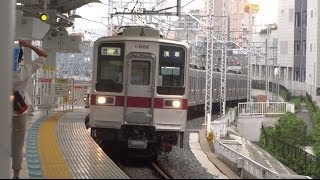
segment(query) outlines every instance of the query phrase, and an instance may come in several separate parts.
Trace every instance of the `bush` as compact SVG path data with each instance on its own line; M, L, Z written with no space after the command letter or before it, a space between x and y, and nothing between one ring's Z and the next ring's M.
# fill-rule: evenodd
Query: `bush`
M287 113L283 115L282 115L278 121L278 122L275 127L275 135L276 137L285 141L291 144L300 145L298 146L303 146L307 144L307 135L306 131L307 127L305 123L300 118L296 116L296 114L291 113Z
M290 101L294 103L296 111L297 109L298 111L301 107L301 98L299 97L295 97Z

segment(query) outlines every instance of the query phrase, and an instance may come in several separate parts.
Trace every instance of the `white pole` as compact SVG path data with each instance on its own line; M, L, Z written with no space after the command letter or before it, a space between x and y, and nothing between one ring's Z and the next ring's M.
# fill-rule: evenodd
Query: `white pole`
M0 82L1 86L0 91L0 102L1 106L0 111L1 118L0 135L0 179L8 179L9 175L10 143L11 130L10 123L11 125L12 106L10 102L9 98L12 93L11 90L12 84L11 80L12 72L12 64L13 46L15 29L16 15L15 17L16 7L16 0L5 0L0 2L0 23L2 26L0 29L0 77L1 75Z

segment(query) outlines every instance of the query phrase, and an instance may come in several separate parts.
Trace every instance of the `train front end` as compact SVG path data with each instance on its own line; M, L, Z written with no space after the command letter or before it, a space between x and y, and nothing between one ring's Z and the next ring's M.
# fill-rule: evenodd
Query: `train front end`
M187 98L188 56L188 47L182 43L175 41L158 38L142 37L138 38L132 37L121 37L115 37L101 38L96 41L94 46L93 79L91 90L90 117L91 134L93 138L100 141L121 142L126 145L128 149L135 150L147 150L155 153L155 157L159 151L171 152L173 146L177 145L180 138L180 146L182 146L184 133L186 128L188 99Z

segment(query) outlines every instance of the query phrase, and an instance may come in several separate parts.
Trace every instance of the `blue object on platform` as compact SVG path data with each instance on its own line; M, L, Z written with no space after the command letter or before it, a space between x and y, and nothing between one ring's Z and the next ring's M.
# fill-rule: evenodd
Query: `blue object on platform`
M13 50L13 71L16 71L19 63L18 62L19 58L18 60L19 56L20 50L20 47L15 47Z

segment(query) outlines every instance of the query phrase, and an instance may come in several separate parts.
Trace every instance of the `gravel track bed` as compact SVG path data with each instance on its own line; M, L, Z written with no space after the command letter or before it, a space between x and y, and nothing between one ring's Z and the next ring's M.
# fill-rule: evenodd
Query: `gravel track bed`
M135 179L159 179L162 177L156 173L155 170L151 169L151 167L147 165L139 165L135 166L133 165L127 166L121 165L120 167L130 178Z
M194 155L191 150L189 144L189 136L190 132L194 132L200 130L204 121L204 117L197 118L188 120L187 125L187 130L184 137L184 148L174 147L173 146L173 150L167 154L163 154L159 155L158 159L158 163L163 167L176 179L215 179L218 177L209 173L203 168ZM132 178L137 179L159 179L160 177L156 172L146 165L147 164L143 165L139 165L122 166L121 168Z
M189 179L214 179L217 177L213 175L208 173L207 172L201 165L195 157L191 150L189 146L189 135L190 131L187 131L185 134L184 144L184 148L174 147L172 152L166 155L160 155L158 159L158 162L164 167L176 178ZM188 120L187 127L187 129L198 129L200 130L204 122L204 118L202 117L203 118L198 118L190 120Z

